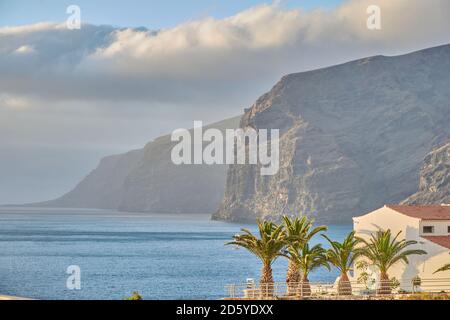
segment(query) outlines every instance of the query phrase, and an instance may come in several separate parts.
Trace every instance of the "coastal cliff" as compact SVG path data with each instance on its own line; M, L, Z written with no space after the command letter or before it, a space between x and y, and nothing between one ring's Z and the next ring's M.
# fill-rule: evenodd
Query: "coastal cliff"
M259 98L243 117L241 127L252 127L258 129L280 129L280 171L274 176L260 176L258 166L231 165L228 172L226 191L219 209L214 215L214 219L230 221L254 221L258 218L278 218L283 214L308 214L320 221L333 223L350 222L352 216L371 211L388 203L398 203L417 191L419 180L418 174L425 156L434 148L449 140L450 134L450 92L450 44L395 57L376 56L318 70L288 75L282 78L271 91Z
M258 218L279 219L282 214L307 214L322 222L333 223L350 222L350 217L371 211L388 203L398 203L406 199L406 203L436 203L449 202L448 169L448 142L450 138L450 44L396 57L376 56L322 69L285 76L240 117L226 120L206 127L222 130L235 128L280 129L280 160L278 173L272 176L261 176L259 165L174 165L170 160L171 149L175 145L168 135L156 139L141 149L103 159L97 168L72 190L58 199L32 205L52 207L115 209L126 211L166 213L213 213L213 219L242 222L253 222Z
M420 172L420 178L419 191L407 199L402 203L407 204L415 205L420 204L450 204L450 140L448 143L434 150L426 156L425 160Z
M171 161L171 151L176 142L172 142L170 134L158 138L148 144L142 149L107 157L101 160L98 167L94 170L73 189L58 199L44 202L31 204L32 206L45 207L80 208L115 209L122 211L164 213L211 213L216 210L223 196L227 169L227 165L186 165L176 166ZM240 117L235 117L205 127L205 129L214 128L221 130L238 128Z

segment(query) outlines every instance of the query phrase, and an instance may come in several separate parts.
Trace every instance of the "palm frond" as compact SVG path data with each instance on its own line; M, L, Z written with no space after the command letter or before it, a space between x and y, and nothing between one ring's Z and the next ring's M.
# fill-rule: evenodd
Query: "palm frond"
M355 232L350 232L347 236L342 243L332 240L325 235L321 235L331 244L331 248L327 250L326 254L329 262L337 268L343 273L347 273L351 268L355 259L362 253L357 249L357 245L362 241L359 238L355 237Z
M446 264L448 265L445 265L441 268L435 271L434 274L441 272L448 271L450 271L450 264Z
M283 250L285 246L283 227L268 221L258 221L258 226L259 238L247 229L241 229L242 233L233 237L233 241L226 243L226 245L232 245L244 248L261 259L264 264L271 264L279 257L284 255Z
M294 261L301 271L302 274L306 276L312 271L320 267L330 268L326 255L326 251L319 243L311 248L307 242L301 248L289 247L288 249L290 258Z
M448 271L450 271L450 264L447 264L445 265L439 269L434 272L434 274L441 272Z
M415 249L406 249L418 243L412 240L398 240L402 232L398 232L394 237L390 230L383 231L381 230L371 235L369 241L362 239L361 241L364 245L360 252L360 254L364 256L380 269L381 272L387 273L388 269L397 263L401 261L405 263L409 263L408 257L414 255L422 255L427 253L423 250Z
M302 248L304 244L310 241L313 237L319 233L327 230L327 226L320 226L314 227L314 219L310 219L306 216L302 216L293 218L287 216L283 216L284 231L285 235L285 239L287 247L293 248L297 251Z

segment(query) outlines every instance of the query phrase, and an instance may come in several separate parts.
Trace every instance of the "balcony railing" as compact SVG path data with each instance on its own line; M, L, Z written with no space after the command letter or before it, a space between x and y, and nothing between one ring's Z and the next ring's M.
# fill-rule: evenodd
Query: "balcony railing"
M293 299L369 299L373 297L384 298L382 297L390 298L403 296L420 293L428 293L437 294L450 293L450 278L444 278L442 279L412 279L399 281L375 281L363 283L355 281L330 283L306 282L295 283L277 282L270 284L257 285L252 283L238 284L226 285L226 299Z

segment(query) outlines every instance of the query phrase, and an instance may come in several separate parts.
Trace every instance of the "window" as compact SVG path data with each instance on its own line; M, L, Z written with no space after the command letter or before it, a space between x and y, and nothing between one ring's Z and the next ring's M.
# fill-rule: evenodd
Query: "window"
M450 233L450 226L448 226L448 233Z
M429 234L430 233L434 233L434 227L432 226L425 226L424 225L423 230L424 235L425 233Z

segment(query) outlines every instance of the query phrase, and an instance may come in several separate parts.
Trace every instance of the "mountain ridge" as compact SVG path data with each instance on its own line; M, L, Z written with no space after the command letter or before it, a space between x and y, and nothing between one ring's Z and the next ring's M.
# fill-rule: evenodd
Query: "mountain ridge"
M218 211L214 215L214 219L230 221L253 221L257 218L279 218L281 214L302 213L310 215L319 220L330 222L349 222L352 216L375 209L387 203L398 203L414 193L418 184L418 173L423 159L428 152L449 139L450 95L448 88L450 81L450 44L392 57L378 56L356 60L336 66L284 76L269 92L260 97L252 107L246 111L241 121L241 127L280 129L280 170L277 175L263 179L257 176L257 166L230 165L225 196Z
M215 211L223 195L226 175L226 166L208 166L204 165L194 166L176 166L170 162L170 151L176 143L171 141L171 135L163 135L146 144L144 148L102 158L96 168L92 171L73 189L57 199L43 202L28 204L28 206L45 207L78 208L111 209L122 211L165 213L211 213ZM216 128L221 130L238 127L240 117L239 116L205 126L205 128Z
M119 155L105 157L96 168L71 191L55 200L34 204L38 206L113 209L128 211L163 213L214 213L212 219L236 222L253 222L258 218L278 219L283 214L301 213L313 216L316 220L333 223L349 222L352 216L375 209L387 203L398 203L418 192L419 172L428 153L450 140L450 93L446 84L450 83L450 44L398 56L375 56L355 60L334 66L286 75L268 92L263 95L240 117L225 120L207 127L231 128L280 129L280 171L274 176L261 177L258 165L175 166L170 161L170 150L174 146L168 134L155 139L143 148Z

